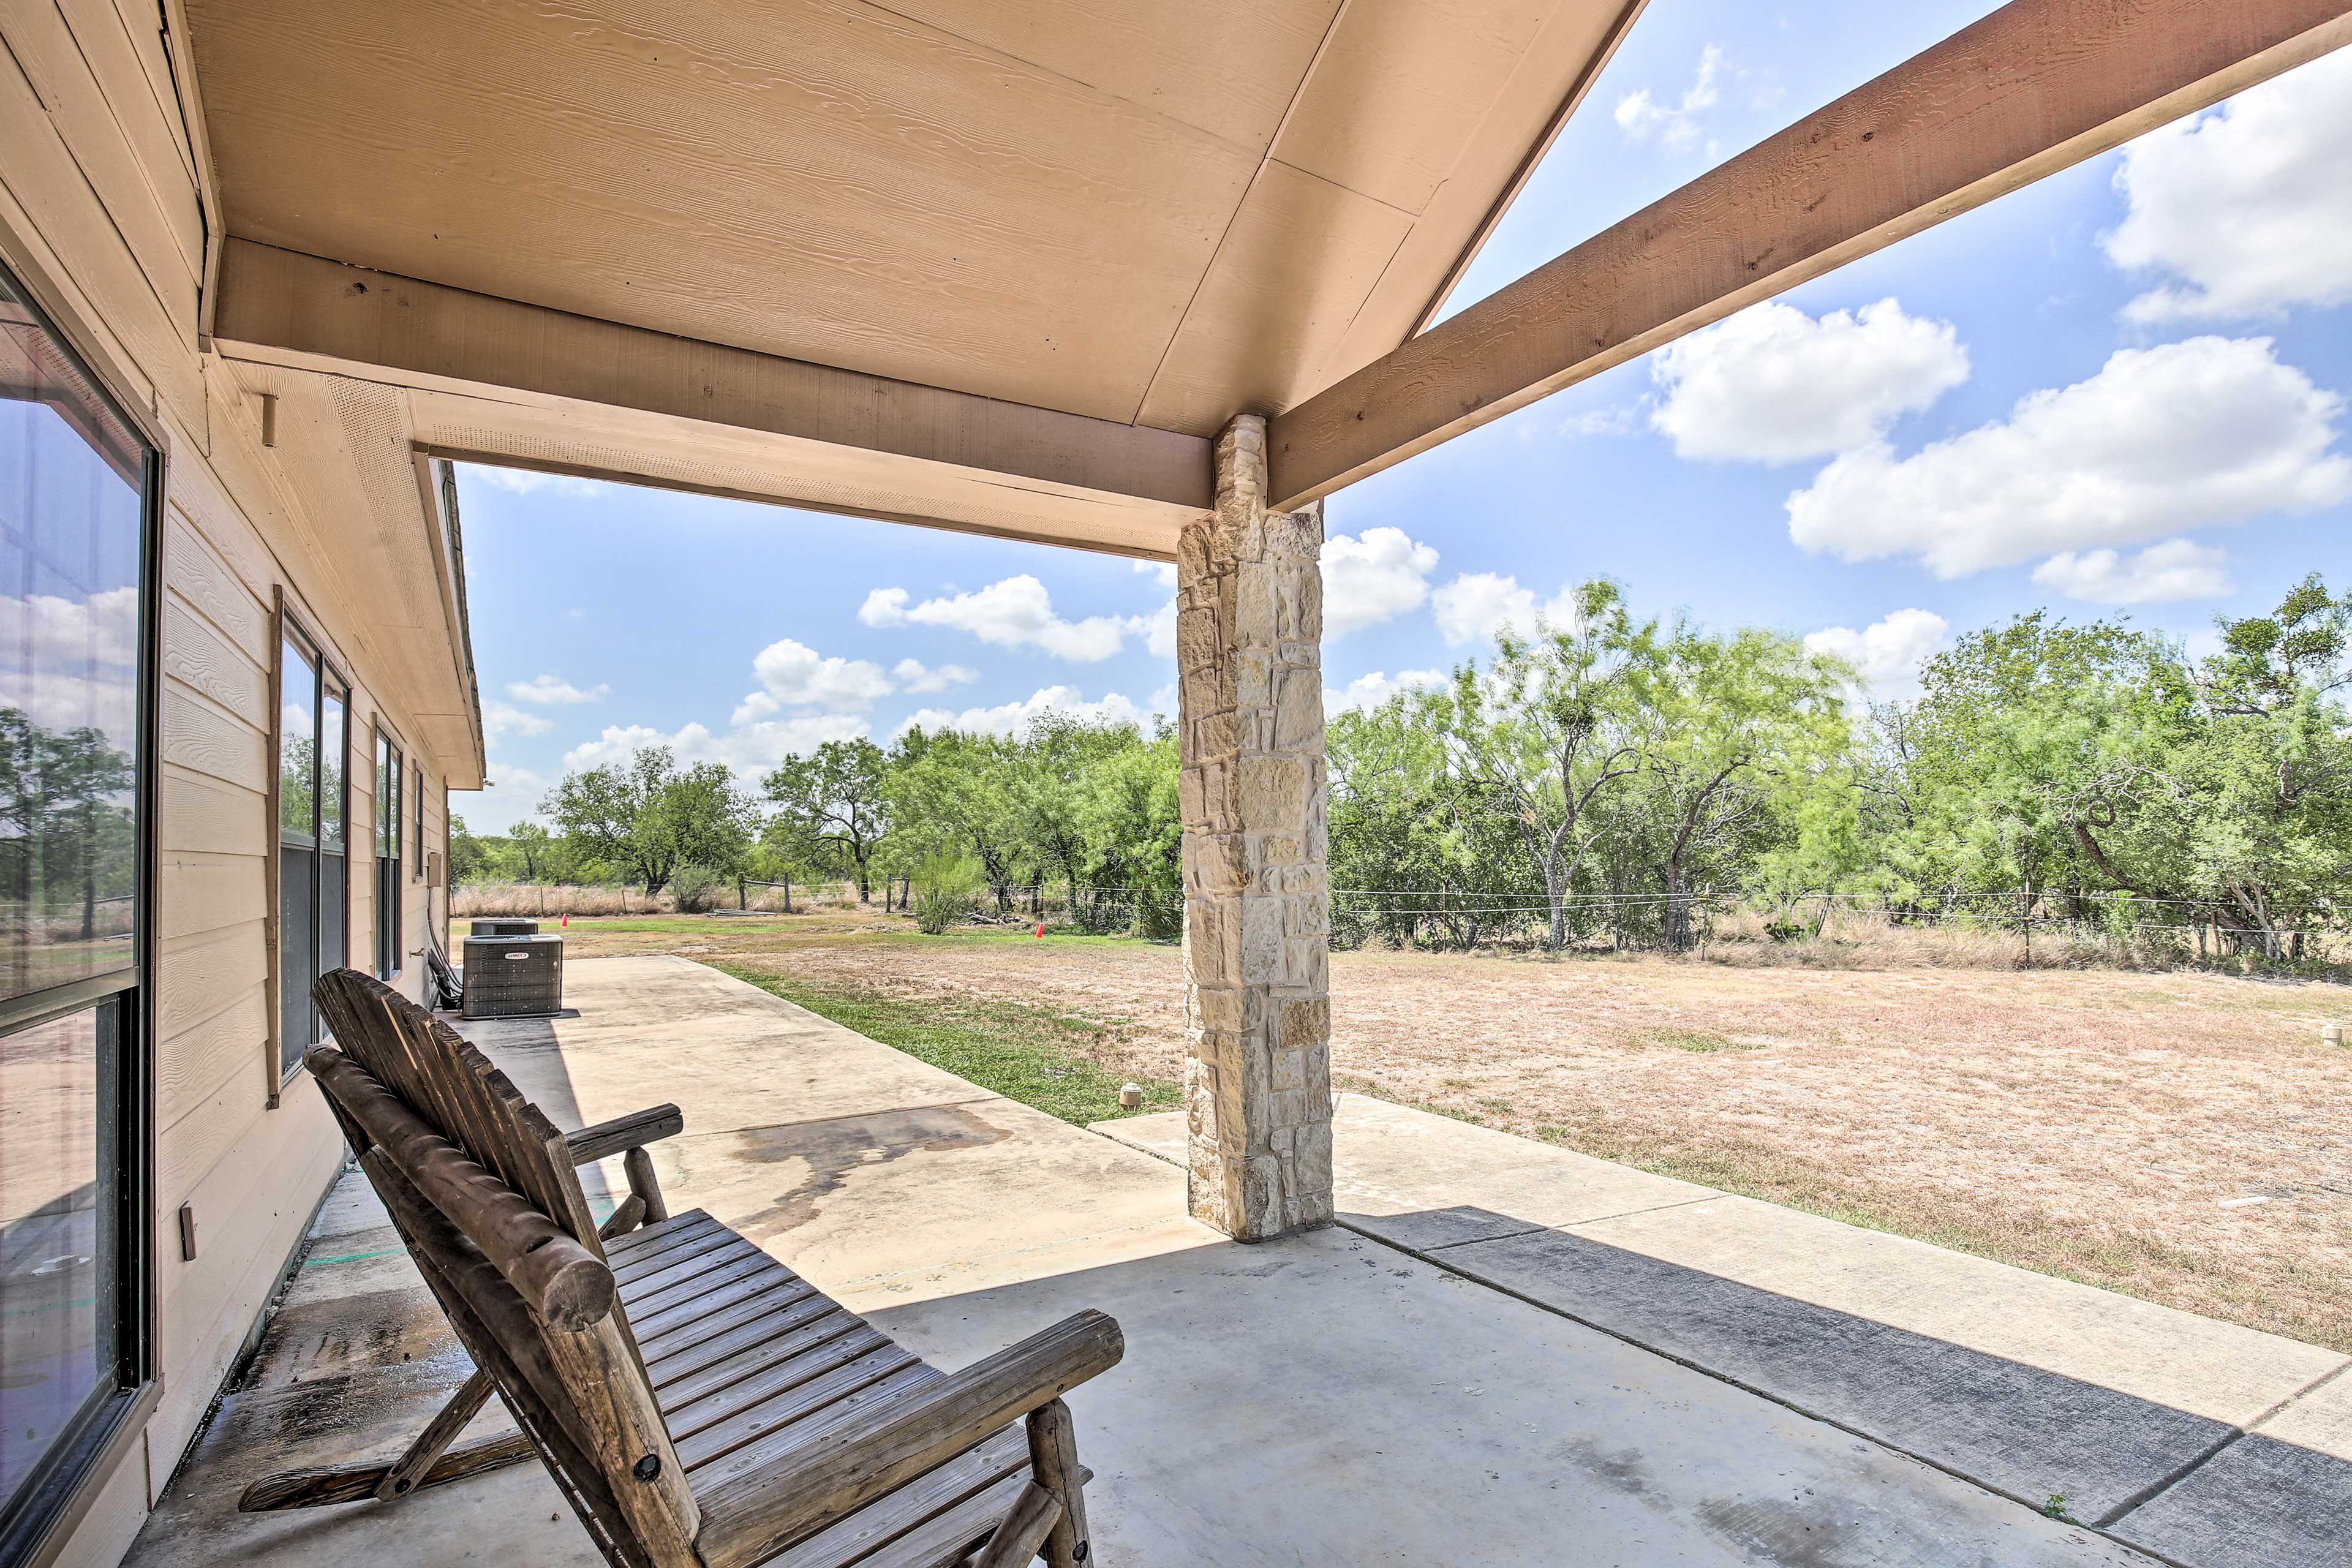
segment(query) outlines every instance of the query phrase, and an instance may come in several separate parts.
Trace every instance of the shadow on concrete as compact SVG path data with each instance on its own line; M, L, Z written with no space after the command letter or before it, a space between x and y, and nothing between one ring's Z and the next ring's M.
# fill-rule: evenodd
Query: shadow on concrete
M2062 1497L2065 1514L2194 1568L2291 1568L2352 1562L2352 1466L2334 1456L2068 1376L1477 1207L1467 1205L1395 1215L1339 1215L1342 1225L1394 1244L1435 1265L1853 1431L2038 1508Z

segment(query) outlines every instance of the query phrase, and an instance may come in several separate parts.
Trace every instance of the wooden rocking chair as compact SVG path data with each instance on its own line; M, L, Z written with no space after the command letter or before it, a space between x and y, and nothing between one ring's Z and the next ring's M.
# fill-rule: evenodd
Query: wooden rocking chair
M394 1465L289 1472L253 1484L239 1503L247 1510L404 1497L535 1452L614 1568L1016 1568L1036 1556L1060 1568L1092 1560L1066 1390L1118 1363L1124 1347L1117 1323L1100 1312L1083 1311L953 1375L932 1369L703 1212L668 1216L643 1144L681 1129L676 1107L660 1108L565 1137L495 1067L446 1025L372 978L345 968L322 977L313 990L337 1044L312 1047L305 1058L422 1274L479 1370ZM601 1233L591 1219L574 1166L625 1151L631 1193ZM451 1451L451 1442L493 1391L508 1405L520 1434Z

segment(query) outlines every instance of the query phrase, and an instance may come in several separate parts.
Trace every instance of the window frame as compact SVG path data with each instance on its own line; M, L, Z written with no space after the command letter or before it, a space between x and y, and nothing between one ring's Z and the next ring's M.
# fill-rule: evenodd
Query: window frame
M373 890L374 972L377 978L388 983L397 978L403 971L403 864L406 826L400 797L404 788L407 751L379 712L372 720L375 738L373 794L372 797L372 884ZM387 805L383 797L387 776L394 799ZM391 860L391 875L384 874L383 861Z
M350 963L351 862L353 858L351 812L352 707L352 683L303 616L281 600L272 682L277 700L272 726L271 784L273 802L271 883L275 890L271 918L276 934L271 954L278 989L271 1027L270 1079L273 1086L267 1108L276 1110L286 1086L306 1070L299 1054L288 1064L283 1030L285 985L288 982L283 900L283 874L278 861L287 847L282 838L281 772L286 677L285 646L290 638L308 650L314 667L310 706L314 732L322 731L329 693L339 689L342 707L341 784L344 871L341 966ZM320 967L326 908L321 877L326 856L323 805L314 778L314 822L310 849L312 866L310 951L314 967ZM324 755L314 752L313 774L323 772Z
M0 1510L0 1565L47 1562L87 1516L101 1484L131 1460L162 1395L159 1260L154 1205L156 1168L157 1015L153 989L160 974L161 665L163 534L171 447L168 433L70 308L53 276L0 222L0 277L103 405L141 445L138 623L133 726L140 745L132 792L137 819L132 861L134 904L131 963L121 972L57 985L0 1003L0 1033L11 1034L119 998L115 1103L106 1109L117 1161L114 1389L84 1410Z

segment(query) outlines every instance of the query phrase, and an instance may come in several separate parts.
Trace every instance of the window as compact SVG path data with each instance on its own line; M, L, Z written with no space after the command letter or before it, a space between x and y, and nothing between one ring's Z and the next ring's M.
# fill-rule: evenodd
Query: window
M425 790L424 771L420 763L415 765L412 779L413 815L415 828L415 847L410 875L420 878L424 875L426 860L425 808Z
M148 856L153 504L161 468L155 454L5 273L0 273L0 1560L43 1531L146 1377L145 1080L142 1006Z
M310 993L318 975L347 963L347 689L299 628L289 621L281 637L278 771L279 826L279 882L280 1079L292 1075L307 1047L323 1038L323 1027Z
M400 972L402 955L402 860L404 825L401 798L404 761L402 750L387 732L379 728L376 733L375 783L376 927L375 972L380 978L390 979Z

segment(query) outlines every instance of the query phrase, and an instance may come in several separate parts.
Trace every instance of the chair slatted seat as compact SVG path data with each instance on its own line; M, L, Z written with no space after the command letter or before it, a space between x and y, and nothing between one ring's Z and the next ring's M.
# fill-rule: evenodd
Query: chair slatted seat
M478 1371L394 1464L285 1473L249 1486L240 1507L270 1509L374 1499L388 1503L512 1459L537 1455L614 1568L1011 1568L1038 1556L1058 1568L1093 1562L1070 1414L1060 1394L1118 1362L1123 1346L1115 1322L1083 1311L956 1374L932 1368L703 1210L669 1215L643 1146L683 1128L674 1106L564 1135L479 1052L439 1020L366 975L340 969L314 987L335 1043L310 1050L306 1061L428 1285ZM632 1192L601 1232L592 1219L575 1166L623 1153ZM519 1434L453 1449L453 1439L493 1392L512 1414Z

